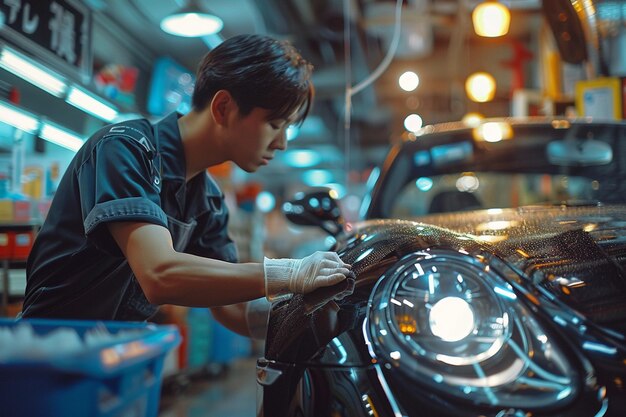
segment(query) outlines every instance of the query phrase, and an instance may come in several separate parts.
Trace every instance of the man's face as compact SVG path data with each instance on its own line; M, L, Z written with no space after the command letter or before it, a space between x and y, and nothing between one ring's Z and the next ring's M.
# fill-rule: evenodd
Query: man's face
M254 108L248 115L244 116L238 115L234 125L231 147L232 160L241 168L247 172L254 172L260 167L268 164L271 159L273 159L277 150L285 150L287 146L286 131L293 119L269 119L270 111L262 108Z

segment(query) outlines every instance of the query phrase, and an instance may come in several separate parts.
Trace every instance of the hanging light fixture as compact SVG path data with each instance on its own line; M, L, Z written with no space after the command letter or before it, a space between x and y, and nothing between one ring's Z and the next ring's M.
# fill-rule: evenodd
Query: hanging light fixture
M475 32L477 35L485 37L497 37L502 36L508 33L510 21L511 18L509 9L504 5L496 1L487 1L477 5L473 11L472 16L472 20Z
M173 35L185 37L201 37L211 35L219 32L223 27L223 22L220 18L201 9L196 0L188 0L185 6L164 18L160 24L161 29L166 32Z

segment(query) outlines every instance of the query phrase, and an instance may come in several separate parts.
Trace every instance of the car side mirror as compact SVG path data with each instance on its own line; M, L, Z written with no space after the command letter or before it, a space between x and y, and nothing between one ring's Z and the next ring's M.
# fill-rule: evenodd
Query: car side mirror
M547 147L547 156L550 163L561 166L585 166L602 165L610 163L613 155L611 146L604 142L598 140L588 139L581 140L575 139L568 139L550 142Z
M310 226L316 226L321 228L332 236L336 236L343 231L345 223L338 205L336 199L331 196L330 191L318 191L307 193L299 193L296 198L283 204L282 209L288 220L297 225Z

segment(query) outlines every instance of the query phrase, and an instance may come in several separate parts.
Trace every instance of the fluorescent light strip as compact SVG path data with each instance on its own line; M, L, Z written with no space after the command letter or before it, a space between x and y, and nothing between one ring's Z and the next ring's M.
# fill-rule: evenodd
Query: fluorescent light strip
M42 128L39 134L40 137L46 140L76 152L80 149L84 142L77 134L58 127L47 122L43 122Z
M25 112L7 103L0 102L0 121L3 122L28 133L35 133L39 128L40 123L36 117Z
M74 86L71 86L66 102L107 122L111 122L118 116L118 111L110 105L106 104L100 99Z
M60 97L65 93L67 86L63 79L54 75L47 69L14 52L5 46L0 54L0 67L1 67L55 96Z

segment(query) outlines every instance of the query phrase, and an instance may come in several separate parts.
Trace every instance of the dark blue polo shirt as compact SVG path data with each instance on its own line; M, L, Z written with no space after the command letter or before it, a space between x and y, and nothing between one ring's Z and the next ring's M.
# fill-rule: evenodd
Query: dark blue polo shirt
M22 316L100 320L145 320L157 311L157 307L148 303L124 256L108 231L106 223L125 221L154 223L169 228L176 251L233 262L237 261L236 248L227 233L228 211L221 191L208 173L201 173L185 183L185 158L177 122L179 115L172 113L154 126L146 120L135 120L107 126L95 133L78 151L61 180L46 219L36 238L27 263L27 286Z

